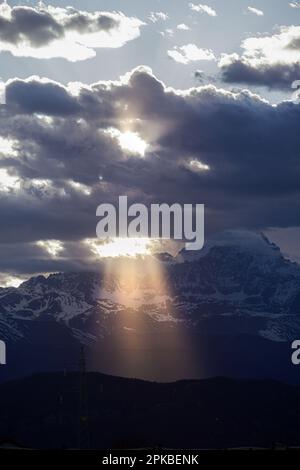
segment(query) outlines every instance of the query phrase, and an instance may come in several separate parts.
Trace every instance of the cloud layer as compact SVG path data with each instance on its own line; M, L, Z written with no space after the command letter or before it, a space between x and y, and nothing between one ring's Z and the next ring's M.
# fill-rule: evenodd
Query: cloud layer
M216 17L217 15L216 11L211 7L205 4L197 4L189 3L189 6L192 11L199 13L206 14L212 17Z
M95 56L95 49L104 47L117 48L134 39L140 35L140 28L144 23L136 18L130 18L119 12L101 12L97 11L92 13L78 10L72 7L62 8L42 5L35 7L19 6L11 7L3 2L0 6L0 51L9 51L15 56L32 57L42 59L61 57L71 61L78 61L88 59Z
M265 86L271 89L285 89L290 88L293 81L299 79L300 75L300 26L291 26L287 27L281 27L278 32L272 35L257 37L251 37L242 42L243 55L233 54L224 54L220 61L219 65L222 71L224 81L234 83L242 83Z
M264 12L262 10L249 6L248 5L247 9L249 12L257 16L264 16Z
M181 46L175 46L172 50L168 50L168 56L172 58L175 61L182 64L187 64L191 62L198 61L207 60L209 61L217 59L214 54L211 50L199 48L194 44L188 44Z
M1 187L0 210L1 223L0 242L0 269L4 272L16 274L94 267L96 260L85 240L95 238L96 208L101 202L117 202L119 194L127 194L131 202L206 203L206 232L227 228L239 227L260 229L272 226L283 227L299 225L300 196L299 191L300 168L298 155L299 141L300 104L288 102L274 106L250 92L233 93L210 85L181 91L168 88L146 68L142 67L132 71L118 81L100 82L90 86L71 82L67 87L55 82L35 77L26 80L14 79L6 83L7 104L1 106L0 121L0 167ZM147 144L144 154L137 152L130 146L122 145L121 135L128 133L137 136ZM55 247L60 249L56 256L53 251Z

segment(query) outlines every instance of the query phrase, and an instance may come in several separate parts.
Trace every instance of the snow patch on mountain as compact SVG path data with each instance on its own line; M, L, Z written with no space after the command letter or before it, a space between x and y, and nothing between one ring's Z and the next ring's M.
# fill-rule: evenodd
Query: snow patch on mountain
M265 235L261 232L256 232L241 230L227 230L213 236L209 240L205 241L203 249L199 251L194 251L186 250L185 248L180 251L176 258L178 262L183 262L187 261L190 262L198 260L208 255L211 250L217 247L229 248L233 249L238 253L239 251L244 252L250 252L258 256L262 256L263 258L267 258L282 257L279 247L269 241Z
M204 328L208 325L209 331L246 332L258 335L273 341L287 341L300 335L300 266L285 259L277 246L270 242L263 234L244 231L227 231L206 242L204 249L197 253L182 250L174 261L167 256L152 261L160 265L160 279L154 284L147 281L143 261L130 265L130 271L135 273L134 282L126 284L126 274L120 277L116 264L108 277L104 268L97 273L61 273L34 277L21 284L19 288L0 288L0 333L16 338L26 335L25 324L32 322L56 322L69 328L75 338L83 343L103 338L118 328L119 318L141 316L150 322L181 323L184 328ZM139 334L138 326L133 329Z

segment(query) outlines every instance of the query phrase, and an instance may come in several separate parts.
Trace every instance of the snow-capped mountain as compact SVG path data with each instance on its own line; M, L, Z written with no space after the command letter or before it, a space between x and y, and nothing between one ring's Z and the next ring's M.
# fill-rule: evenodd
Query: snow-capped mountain
M286 341L292 339L299 332L300 324L300 266L284 258L277 246L269 241L263 234L243 231L227 231L213 238L207 242L203 250L194 255L191 251L183 251L177 256L178 262L183 263L182 272L178 266L173 271L175 275L173 284L180 293L183 302L187 309L196 310L196 321L201 317L201 313L197 316L199 309L207 316L213 317L218 314L222 316L231 317L256 325L258 335L276 341Z
M100 350L112 356L106 363L113 363L115 352L123 350L147 351L151 355L154 351L198 349L200 338L218 338L219 343L233 336L240 339L244 337L270 344L288 342L300 337L300 266L285 259L277 246L272 243L262 234L239 231L228 231L209 240L202 251L196 253L183 250L173 260L169 255L133 260L108 260L103 263L98 273L62 273L31 278L16 288L0 288L0 337L9 343L13 352L30 346L31 357L40 351L43 358L47 355L46 347L76 351L81 343L93 351L93 366L97 367L94 352Z

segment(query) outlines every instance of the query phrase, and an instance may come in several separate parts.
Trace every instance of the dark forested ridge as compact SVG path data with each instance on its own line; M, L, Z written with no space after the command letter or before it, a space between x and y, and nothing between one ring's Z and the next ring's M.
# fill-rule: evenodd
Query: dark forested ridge
M80 404L80 374L47 373L0 385L0 440L11 440L25 446L39 448L73 448L78 446L78 436L81 431L86 446L93 448L130 448L159 446L169 448L217 448L247 446L258 446L271 447L273 442L282 442L289 445L300 445L300 431L299 426L300 412L299 387L272 381L240 380L217 378L205 380L183 381L165 384L113 377L97 373L87 373L85 389L86 397L84 408ZM79 424L79 415L84 413L84 426Z

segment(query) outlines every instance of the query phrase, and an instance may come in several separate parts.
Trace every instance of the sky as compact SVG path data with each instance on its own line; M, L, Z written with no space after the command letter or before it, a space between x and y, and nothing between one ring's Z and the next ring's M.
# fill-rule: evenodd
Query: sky
M299 162L300 108L295 81L300 80L300 3L283 0L205 0L201 3L182 0L56 1L51 2L11 1L0 4L1 105L0 110L0 285L10 285L33 274L68 270L97 269L99 254L95 240L96 208L102 202L116 202L119 195L126 194L131 202L205 203L207 236L217 231L238 228L264 231L291 259L300 260Z

